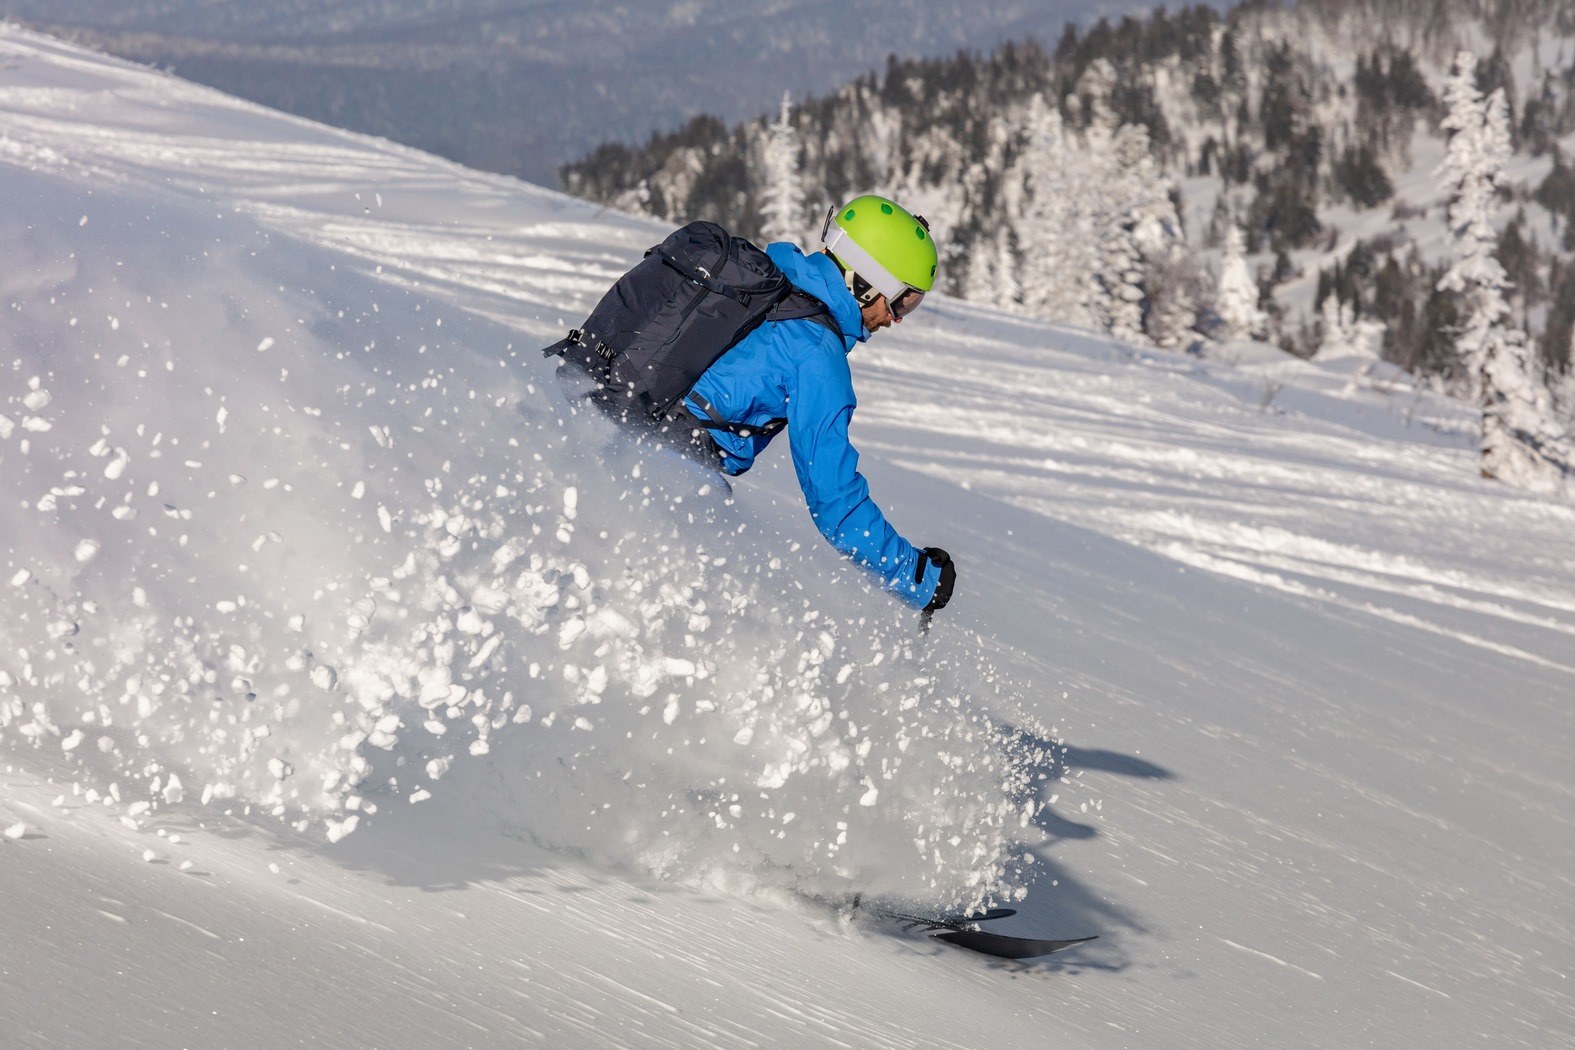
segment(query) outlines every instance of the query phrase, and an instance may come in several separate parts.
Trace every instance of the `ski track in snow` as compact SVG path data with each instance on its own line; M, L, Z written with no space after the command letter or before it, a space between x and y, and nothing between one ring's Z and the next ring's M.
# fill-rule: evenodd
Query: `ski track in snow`
M1462 505L1502 505L1504 493L1469 484L1472 449L1446 437L1470 426L1457 408L1427 397L1411 427L1433 426L1446 439L1438 445L1379 444L1350 424L1338 431L1299 413L1265 419L1260 406L1231 397L1228 385L1251 386L1238 376L1219 376L1207 365L1161 367L1191 372L1207 386L1225 387L1202 434L1218 446L1210 453L1173 444L1179 422L1191 410L1186 389L1172 402L1159 399L1145 376L1154 361L1143 354L1086 376L1084 358L1068 361L1068 380L1049 398L1023 383L1028 355L1055 354L1056 348L992 339L986 330L969 351L987 356L993 367L947 384L944 410L905 423L881 449L899 462L1044 515L1124 539L1187 565L1442 633L1458 641L1545 662L1549 657L1448 626L1453 621L1531 626L1565 637L1571 632L1570 560L1558 558L1575 509L1511 495L1524 575L1506 580L1500 551L1482 559L1481 515L1462 512ZM1353 416L1376 433L1393 433L1420 393L1364 391ZM898 385L930 386L946 365L944 353L902 350ZM921 462L905 454L913 430L943 438L956 450ZM1403 550L1423 535L1429 540L1424 557L1353 544L1348 536L1382 539ZM999 424L983 423L1008 396L1024 407ZM1328 385L1313 397L1330 398ZM939 397L938 388L916 396Z
M361 1045L1028 1047L1055 1040L1086 1047L1565 1046L1575 1034L1568 980L1575 862L1567 703L1575 661L1571 508L1479 480L1469 415L1391 374L1247 355L1233 364L1162 354L941 299L856 354L862 402L854 430L875 495L907 534L959 557L960 592L928 638L815 536L780 449L728 499L684 466L569 411L538 352L663 231L544 191L276 114L11 28L0 28L0 233L14 262L0 273L0 598L0 879L0 1041L25 1047ZM919 940L864 935L801 896L857 889L940 906L1027 894L1001 932L1103 936L1046 964L1000 966Z

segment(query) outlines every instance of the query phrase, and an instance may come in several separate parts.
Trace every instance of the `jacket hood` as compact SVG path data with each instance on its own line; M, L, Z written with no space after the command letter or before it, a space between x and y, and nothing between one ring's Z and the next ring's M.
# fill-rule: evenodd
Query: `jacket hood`
M821 252L806 256L797 245L787 242L777 242L767 247L767 254L796 287L826 304L844 337L845 348L851 350L854 343L866 341L870 333L864 328L861 311L856 300L845 284L842 274L835 262Z

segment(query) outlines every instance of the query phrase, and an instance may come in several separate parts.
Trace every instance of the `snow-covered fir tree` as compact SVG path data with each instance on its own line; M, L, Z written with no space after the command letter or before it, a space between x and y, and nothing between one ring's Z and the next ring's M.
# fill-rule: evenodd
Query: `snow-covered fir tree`
M1161 170L1151 154L1149 130L1142 124L1123 124L1107 137L1097 124L1089 130L1090 151L1096 158L1097 185L1092 187L1100 200L1096 309L1107 331L1123 340L1173 347L1181 342L1183 333L1192 327L1195 312L1176 278L1180 257L1180 223Z
M1352 358L1375 363L1379 358L1385 325L1381 322L1356 317L1352 304L1343 302L1334 295L1326 296L1320 312L1320 337L1316 359L1322 361Z
M1356 316L1352 304L1343 302L1336 295L1327 295L1321 309L1321 337L1315 359L1321 362L1354 362L1354 367L1341 395L1349 397L1368 384L1379 363L1385 324Z
M1094 308L1103 328L1120 340L1140 343L1147 342L1143 332L1144 274L1142 253L1138 244L1137 227L1139 220L1136 206L1125 204L1133 181L1123 168L1137 160L1131 155L1139 145L1124 126L1110 137L1097 125L1088 133L1092 149L1104 162L1109 179L1102 188L1107 192L1102 201L1097 251L1099 258L1095 275L1096 292ZM1141 145L1146 149L1146 131Z
M1350 356L1352 349L1352 310L1349 304L1342 303L1336 296L1330 295L1325 298L1321 308L1321 335L1317 359L1332 359Z
M1484 99L1476 80L1476 57L1462 50L1443 89L1447 112L1442 126L1450 132L1446 156L1440 166L1449 198L1447 217L1453 261L1439 283L1439 289L1459 296L1461 321L1455 344L1467 370L1472 392L1482 407L1482 474L1511 484L1541 491L1562 489L1570 472L1566 435L1553 414L1552 398L1525 331L1513 323L1507 298L1508 278L1495 253L1498 242L1493 220L1498 208L1497 192L1511 150L1506 98L1501 87Z
M762 209L762 234L765 242L786 241L797 242L802 235L804 198L799 167L799 150L797 133L791 122L792 102L790 93L784 92L778 119L768 127L763 148L764 191Z
M1555 418L1562 420L1575 419L1575 366L1564 370L1552 372L1548 377ZM1569 344L1569 360L1575 361L1575 328L1571 329Z
M1151 153L1149 133L1142 124L1119 124L1114 112L1100 102L1099 88L1112 74L1096 69L1088 76L1093 122L1084 132L1069 131L1058 108L1041 94L1030 98L1023 124L1023 146L1009 181L1018 204L1014 223L1020 303L1029 314L1069 324L1108 331L1122 339L1171 347L1185 346L1197 319L1182 246L1180 225L1164 175ZM998 289L987 301L1009 305ZM971 292L982 283L971 276L966 286Z
M1150 340L1161 348L1177 350L1186 349L1198 341L1198 292L1202 278L1184 244L1179 229L1179 220L1167 196L1162 210L1139 225L1139 244L1144 253L1146 276L1144 289L1147 299L1144 328Z
M1246 338L1261 339L1267 337L1269 318L1259 304L1259 291L1246 257L1245 238L1239 226L1231 222L1226 231L1220 268L1215 291L1215 310L1222 327L1221 335L1225 340Z
M967 274L964 285L965 297L970 301L999 306L1012 306L1022 302L1022 291L1017 276L1018 262L1012 229L1005 224L997 229L993 240L978 239L968 259Z
M1031 98L1026 116L1025 143L1014 180L1022 187L1022 203L1015 226L1022 256L1017 267L1018 300L1031 315L1092 328L1101 320L1091 308L1097 259L1093 241L1095 217L1089 194L1090 180L1081 162L1083 151L1068 136L1059 110L1041 94ZM1012 300L998 295L993 301L1000 305L1010 305Z

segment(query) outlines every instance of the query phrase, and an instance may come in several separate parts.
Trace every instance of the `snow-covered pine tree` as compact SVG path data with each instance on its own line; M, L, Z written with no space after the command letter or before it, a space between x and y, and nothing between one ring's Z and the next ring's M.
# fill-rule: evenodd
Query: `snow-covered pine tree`
M1018 261L1011 228L1004 224L997 230L993 241L982 236L973 239L974 248L969 255L967 275L964 284L964 298L971 302L1008 307L1015 306L1023 300L1017 277Z
M1041 93L1031 97L1023 119L1020 150L1001 196L1017 250L1017 288L1024 310L1035 316L1108 332L1126 341L1178 348L1190 342L1196 321L1195 281L1184 251L1179 219L1162 171L1151 153L1148 129L1142 124L1118 124L1116 114L1102 99L1114 77L1107 61L1091 70L1080 87L1093 116L1085 132L1068 130L1057 107ZM984 258L976 251L971 265L978 268L963 286L971 299L986 287L985 268L994 269L994 292L986 301L1006 305L1001 277L1010 271L999 254Z
M1187 349L1198 341L1198 305L1202 274L1187 251L1173 204L1167 194L1163 211L1139 227L1139 244L1144 252L1147 275L1145 284L1148 300L1145 316L1145 331L1151 341L1162 348L1174 350Z
M1498 242L1493 220L1498 207L1496 192L1511 150L1506 103L1502 87L1484 99L1475 81L1476 56L1461 50L1443 92L1448 111L1442 126L1451 133L1441 171L1450 200L1447 211L1453 262L1439 282L1439 290L1459 296L1462 323L1456 334L1456 345L1482 409L1482 475L1538 491L1562 490L1571 472L1567 435L1555 419L1550 391L1524 331L1512 323L1506 295L1508 279L1494 252Z
M1225 339L1264 339L1268 333L1268 316L1260 306L1258 286L1247 261L1245 249L1245 237L1239 226L1232 222L1227 228L1219 275L1216 286L1215 310L1221 322Z
M1566 369L1553 371L1549 378L1549 383L1556 419L1563 421L1575 420L1575 363ZM1575 328L1571 328L1568 347L1569 361L1575 362Z
M1320 359L1333 359L1351 356L1353 349L1353 314L1349 305L1343 303L1334 295L1327 295L1321 307L1321 337L1316 357Z
M1015 222L1021 254L1017 283L1021 303L1029 314L1083 327L1094 327L1098 320L1090 309L1094 263L1091 212L1087 198L1087 171L1084 154L1071 143L1058 108L1041 93L1030 98L1025 124L1025 144L1012 179L1022 187L1021 202Z
M1351 397L1370 383L1370 379L1379 364L1385 325L1381 322L1357 318L1351 304L1341 302L1337 296L1330 294L1324 300L1321 310L1321 336L1315 359L1323 363L1351 361L1356 364L1342 392L1342 396Z
M1086 303L1098 326L1127 341L1180 349L1191 341L1196 321L1195 275L1185 254L1180 220L1171 197L1171 187L1153 153L1150 128L1142 122L1123 120L1120 74L1108 57L1092 61L1077 82L1070 104L1081 106L1087 118L1083 152L1076 160L1077 205L1086 219L1085 229L1077 232L1079 242L1092 247Z
M797 132L791 123L792 105L790 93L784 91L778 120L767 128L762 153L764 184L762 208L762 234L765 242L788 241L797 242L802 233L804 200L799 167Z
M1148 343L1143 328L1146 295L1143 253L1138 243L1139 207L1142 194L1140 165L1148 150L1148 131L1140 125L1123 125L1109 99L1119 86L1119 73L1109 58L1101 57L1091 62L1076 85L1075 95L1087 115L1083 154L1079 163L1080 205L1088 216L1087 234L1094 253L1089 272L1091 291L1089 307L1097 326L1126 342Z
M1191 327L1191 310L1178 303L1168 303L1166 311L1158 311L1157 287L1163 283L1160 272L1172 263L1171 253L1180 240L1180 224L1159 167L1150 153L1148 129L1141 124L1126 124L1105 139L1096 128L1089 129L1094 165L1103 168L1097 190L1103 193L1099 231L1096 308L1102 316L1105 328L1118 338L1132 342L1174 346L1179 334L1175 329ZM1185 317L1172 316L1178 306L1183 308Z

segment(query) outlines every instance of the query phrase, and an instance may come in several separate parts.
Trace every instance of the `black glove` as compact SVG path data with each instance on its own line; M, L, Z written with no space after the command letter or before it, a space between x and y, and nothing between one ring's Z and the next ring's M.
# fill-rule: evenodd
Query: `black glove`
M915 580L916 585L922 583L929 564L933 563L940 567L940 576L932 598L922 611L928 614L945 607L953 593L956 577L955 563L945 550L935 547L924 548L917 562Z

